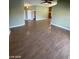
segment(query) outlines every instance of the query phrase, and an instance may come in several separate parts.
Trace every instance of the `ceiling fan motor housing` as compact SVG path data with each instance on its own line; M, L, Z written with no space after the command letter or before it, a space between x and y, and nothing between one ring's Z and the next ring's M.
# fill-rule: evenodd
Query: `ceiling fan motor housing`
M52 2L53 1L55 0L41 0L44 1L41 3L47 3L51 4Z

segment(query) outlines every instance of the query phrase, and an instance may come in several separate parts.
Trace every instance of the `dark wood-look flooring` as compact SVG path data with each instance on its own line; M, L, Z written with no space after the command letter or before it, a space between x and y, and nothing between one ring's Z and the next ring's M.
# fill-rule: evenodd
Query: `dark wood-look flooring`
M70 37L70 35L69 31L53 26L50 27L49 23L47 23L49 22L45 20L43 21L36 21L38 22L34 21L28 22L29 23L24 26L16 28L11 29L11 32L9 42L10 47L9 50L10 53L8 54L11 56L21 56L21 58L18 58L19 59L69 59L70 41L69 43L70 39L69 41ZM17 58L9 58L12 59L17 59Z

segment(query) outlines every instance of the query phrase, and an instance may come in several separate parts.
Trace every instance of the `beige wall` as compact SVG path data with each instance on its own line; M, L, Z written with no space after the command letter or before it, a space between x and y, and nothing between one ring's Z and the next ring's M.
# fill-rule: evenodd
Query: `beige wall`
M46 7L45 7L40 6L36 7L36 19L39 20L43 20L48 18L48 8Z

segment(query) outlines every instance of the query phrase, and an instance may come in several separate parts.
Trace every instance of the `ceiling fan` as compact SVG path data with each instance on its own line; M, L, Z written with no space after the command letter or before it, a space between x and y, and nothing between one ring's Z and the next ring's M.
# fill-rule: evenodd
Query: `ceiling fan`
M43 2L41 4L45 3L49 4L53 3L51 2L55 0L40 0Z

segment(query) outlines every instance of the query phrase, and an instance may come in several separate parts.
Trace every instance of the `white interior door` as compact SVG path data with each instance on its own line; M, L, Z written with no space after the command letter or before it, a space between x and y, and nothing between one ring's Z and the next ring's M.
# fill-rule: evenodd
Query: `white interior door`
M27 19L29 20L33 20L33 17L32 12L33 11L29 10L27 12Z

